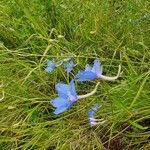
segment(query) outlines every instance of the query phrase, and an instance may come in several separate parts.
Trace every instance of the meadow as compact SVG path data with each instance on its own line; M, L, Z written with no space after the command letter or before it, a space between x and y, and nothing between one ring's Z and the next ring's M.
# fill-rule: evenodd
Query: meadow
M150 132L149 128L150 122L150 38L150 0L58 0L1 0L0 3L0 150L146 150L150 149ZM91 64L95 58L100 60L102 64L104 74L110 76L116 75L120 64L122 73L118 79L112 82L99 79L86 82L76 82L76 87L79 94L85 94L93 90L98 81L100 84L95 94L87 98L77 101L70 109L59 115L53 114L54 108L49 102L57 96L55 88L55 84L59 82L67 83L74 78L78 71L83 69L87 63ZM77 65L70 74L66 73L61 65L51 73L45 73L46 61L54 59L58 61L73 56L74 60ZM107 121L94 127L90 127L87 112L96 102L103 106L96 112L96 118L102 118Z

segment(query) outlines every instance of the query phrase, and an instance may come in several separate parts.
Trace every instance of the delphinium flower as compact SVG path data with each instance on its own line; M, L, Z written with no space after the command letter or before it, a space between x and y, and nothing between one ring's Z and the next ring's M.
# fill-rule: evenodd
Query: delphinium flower
M92 68L91 66L87 64L84 71L79 71L77 75L76 76L77 80L80 81L88 81L100 78L104 80L107 80L112 81L118 78L120 74L121 68L120 64L119 66L118 73L117 75L113 77L109 77L102 74L102 67L100 62L97 58L96 60L95 58L94 63Z
M96 91L99 84L99 81L95 87L95 89L91 92L87 94L83 95L78 95L75 88L74 80L73 80L68 84L59 83L55 86L57 93L58 91L58 97L50 101L50 103L51 103L54 108L55 106L56 110L55 109L54 114L59 114L65 111L71 107L77 100L88 97L94 94Z
M105 122L104 119L95 119L95 114L101 106L100 106L97 104L96 104L88 111L88 115L89 121L91 126L95 126L99 124L103 124Z
M47 63L47 67L45 69L46 72L51 72L56 68L60 66L65 63L66 70L68 73L72 71L73 67L75 67L75 65L73 61L73 59L71 56L70 58L66 58L57 63L54 63L54 61L48 60Z

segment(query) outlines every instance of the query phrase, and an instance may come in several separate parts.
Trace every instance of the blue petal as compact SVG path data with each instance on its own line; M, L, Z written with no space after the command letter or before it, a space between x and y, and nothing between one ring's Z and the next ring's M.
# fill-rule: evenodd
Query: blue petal
M100 62L97 58L95 61L94 59L94 64L92 70L94 72L98 75L101 75L102 74L102 70Z
M93 106L88 112L88 117L90 118L94 118L95 113L96 113L101 106L97 104L93 105Z
M73 95L75 98L76 100L77 95L75 87L74 80L72 80L69 84L71 95Z
M94 115L95 113L91 108L88 112L88 117L90 118L94 118Z
M66 64L66 70L68 73L72 71L75 66L74 62L72 60Z
M88 81L93 80L97 78L97 76L94 72L90 71L80 71L82 72L78 72L78 74L76 76L77 80L80 81Z
M64 97L64 98L67 97L67 93L69 93L70 89L69 85L61 83L57 83L59 84L56 84L55 89L56 87L56 91L57 91L59 96Z
M88 63L85 68L85 71L91 71L92 69L92 68Z
M56 65L51 61L48 61L47 63L47 67L45 69L46 72L51 72L55 69Z
M67 105L69 106L64 106L57 108L54 112L54 114L59 114L67 110L71 105Z
M51 103L53 107L57 107L66 106L70 105L70 102L68 100L61 97L58 97L49 102Z

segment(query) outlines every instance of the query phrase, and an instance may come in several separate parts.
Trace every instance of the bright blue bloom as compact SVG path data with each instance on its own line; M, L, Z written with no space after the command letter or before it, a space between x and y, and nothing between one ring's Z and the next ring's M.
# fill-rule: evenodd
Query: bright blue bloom
M88 93L84 95L77 95L76 88L75 90L74 80L72 80L69 84L57 83L55 87L58 94L58 97L54 99L49 103L53 104L51 105L57 109L54 112L54 114L59 114L65 111L71 107L77 100L81 99L86 98L94 94L97 90L97 88L99 84L99 81L95 87L95 89L89 93Z
M101 63L100 63L98 59L97 59L93 61L95 62L94 63L92 68L91 66L87 64L84 71L79 71L77 75L76 76L77 80L80 81L88 81L93 80L99 78L99 77L102 73Z
M66 67L65 65L67 73L70 73L76 65L74 64L73 60L69 60L71 61L67 62Z
M54 63L52 62L54 61L49 61L51 60L47 61L47 67L45 69L46 72L51 72L56 68L56 64Z
M54 114L59 114L65 111L71 107L77 100L78 99L77 94L75 88L74 81L72 80L69 84L69 85L61 83L56 84L56 88L55 86L57 93L58 91L58 97L54 99L50 102L53 106L54 107L56 107L56 111L55 109Z
M117 79L119 76L121 71L121 67L119 64L119 67L117 75L112 77L106 76L102 74L102 68L101 64L97 58L95 61L94 59L94 62L93 67L92 67L88 65L87 64L84 71L79 71L77 75L76 74L76 79L79 81L88 81L93 80L99 78L103 79L104 80L112 81Z
M88 116L91 126L93 126L97 125L97 121L96 123L97 120L95 118L95 114L98 110L100 107L98 104L95 104L88 112Z

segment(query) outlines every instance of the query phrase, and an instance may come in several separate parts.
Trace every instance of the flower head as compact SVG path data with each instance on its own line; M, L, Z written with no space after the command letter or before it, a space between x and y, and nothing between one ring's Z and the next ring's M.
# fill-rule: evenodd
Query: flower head
M86 66L84 71L79 71L77 75L76 74L76 79L77 77L78 81L88 81L96 79L100 76L102 72L101 65L98 59L97 59L93 61L95 62L94 63L92 68L88 63Z
M117 79L119 77L121 69L121 67L119 64L119 68L117 76L111 77L106 76L102 75L102 67L100 62L97 58L96 60L95 58L94 63L92 68L91 66L87 64L84 71L79 71L77 75L76 76L77 80L80 81L88 81L100 78L102 79L111 81Z
M95 114L98 110L100 106L97 105L99 104L95 104L88 112L88 116L91 126L93 126L97 125L96 119L95 118Z
M56 111L55 109L54 114L59 114L63 112L72 106L73 103L77 101L77 94L75 88L74 81L72 80L69 84L69 85L61 83L56 84L56 88L55 86L57 93L58 91L58 97L54 99L50 102L55 108L56 106Z
M95 119L95 114L101 106L102 105L95 104L88 112L88 118L91 126L101 125L105 123L107 121L103 119L104 118L100 119Z
M54 112L54 114L59 114L65 111L71 107L78 99L81 99L86 98L94 94L97 90L97 88L99 84L99 81L92 92L91 90L91 92L84 95L78 95L75 88L74 80L73 80L68 84L59 83L55 86L57 93L58 91L58 97L54 99L49 103L53 104L51 105L57 109Z

